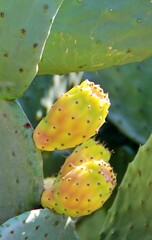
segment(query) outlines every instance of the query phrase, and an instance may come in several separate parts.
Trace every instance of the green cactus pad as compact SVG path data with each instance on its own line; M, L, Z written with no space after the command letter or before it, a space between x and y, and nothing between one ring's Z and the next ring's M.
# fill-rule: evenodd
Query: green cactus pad
M152 1L126 0L121 1L119 0L104 0L100 1L88 0L71 0L64 2L55 21L43 53L42 60L39 66L39 73L63 74L68 72L91 71L95 71L99 69L109 67L115 65L122 65L131 62L140 61L152 55L152 6Z
M52 209L58 213L71 216L73 217L77 217L90 214L94 211L101 207L104 203L110 196L116 184L116 178L110 165L102 160L93 161L86 162L79 166L77 166L60 179L54 182L50 189L45 190L42 195L41 202L43 207L46 207Z
M101 240L112 240L116 239L131 240L139 239L152 240L152 219L151 215L152 211L151 193L152 183L152 175L151 171L152 167L152 134L145 145L141 146L133 162L129 166L118 192L112 207L110 209L101 231Z
M110 102L107 94L104 93L100 86L86 80L80 84L74 87L66 93L62 95L55 103L51 108L45 118L41 120L41 121L36 128L33 135L36 146L40 149L50 151L60 149L60 150L73 147L87 140L92 136L96 134L101 125L105 122L105 119L108 113L108 109L110 105Z
M104 90L110 93L111 107L108 116L111 121L123 132L132 139L138 143L145 143L147 139L151 133L152 129L152 89L151 69L152 63L152 58L150 58L140 63L133 63L118 67L111 68L97 72L97 74L93 73L85 73L84 78L88 78L96 83L101 84Z
M21 0L9 1L1 0L0 3L0 61L1 65L0 70L0 99L14 99L22 95L23 93L28 87L32 81L38 70L38 64L41 58L45 43L50 31L50 26L52 26L53 20L55 16L62 1L60 0L50 1L46 0L45 2L42 0Z
M48 239L53 240L78 240L78 239L74 231L74 225L73 221L69 218L59 215L55 214L52 212L46 209L39 209L37 210L33 210L29 212L26 212L9 220L3 224L0 228L0 240L44 240Z
M4 222L9 218L14 216L39 205L40 203L40 197L43 190L43 175L42 158L40 152L36 150L32 137L33 130L28 120L24 114L20 106L15 101L9 102L4 101L6 100L0 100L0 142L1 142L0 147L0 223Z

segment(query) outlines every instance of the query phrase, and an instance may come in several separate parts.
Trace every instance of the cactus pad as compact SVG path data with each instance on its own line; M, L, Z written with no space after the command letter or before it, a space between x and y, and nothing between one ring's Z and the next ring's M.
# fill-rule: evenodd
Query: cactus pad
M8 2L4 0L0 0L0 34L1 32L0 41L0 61L1 65L0 70L0 99L14 99L20 97L23 93L28 87L32 81L38 70L38 64L41 58L45 43L47 38L49 34L50 26L51 25L60 5L61 0L50 1L36 0L31 1L29 0L23 0L21 1L17 0Z
M29 212L26 212L9 220L3 224L0 228L0 240L44 240L48 239L57 240L78 240L78 239L74 231L74 225L73 221L69 218L58 215L46 209L39 209L37 210L33 210Z
M0 149L0 191L0 223L4 222L9 218L28 210L39 205L40 203L40 197L43 190L43 175L42 158L40 152L35 148L34 143L32 137L33 130L28 120L24 114L20 106L15 101L9 102L3 101L5 100L0 100L0 136L1 140Z
M152 179L151 168L152 170L152 134L145 145L141 146L133 162L129 166L127 171L118 191L118 193L104 223L101 234L101 240L127 239L132 240L139 239L143 239L150 240L152 236L152 229L151 227L152 223L152 219L151 215L152 211L151 197Z
M54 182L50 189L48 189L43 192L41 202L42 202L42 206L53 209L56 212L75 217L91 214L94 211L101 207L104 203L110 196L116 184L116 179L114 174L110 165L102 160L93 160L84 163L81 165L76 167L70 171L63 177Z
M44 74L62 74L70 72L90 71L94 71L116 65L120 65L132 62L140 61L152 55L152 7L152 3L150 0L144 1L140 0L122 0L124 1L116 0L104 0L100 1L88 0L71 0L69 1L64 1L52 28L51 29L51 33L46 44L39 67L39 73Z
M70 90L59 98L52 107L45 118L39 123L34 132L34 140L37 148L44 150L51 151L59 149L64 149L68 148L73 147L83 142L88 139L96 133L100 127L105 121L108 111L110 104L109 100L108 95L103 92L99 85L95 85L87 80L80 84L82 85L77 85Z

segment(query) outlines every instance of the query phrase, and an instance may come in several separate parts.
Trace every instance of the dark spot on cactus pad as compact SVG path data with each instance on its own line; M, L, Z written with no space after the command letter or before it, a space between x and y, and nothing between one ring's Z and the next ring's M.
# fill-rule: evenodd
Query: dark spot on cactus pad
M149 225L149 223L147 222L145 222L144 226L147 228Z
M5 15L4 12L0 12L0 16L2 19Z
M137 23L142 23L142 21L139 17L137 20Z
M81 160L80 158L80 162L83 162L82 158Z
M19 179L17 177L16 182L18 185L19 183Z
M4 52L3 55L5 58L8 58L8 53L6 52Z
M15 130L14 133L17 134L18 132L18 130Z
M76 185L79 185L79 182L77 182Z
M24 69L23 68L19 68L19 72L22 73L24 72Z
M55 202L55 206L58 206L57 202L56 204Z
M64 146L63 142L61 145L62 146Z
M81 68L87 67L87 64L84 64L80 66L77 68L83 69Z
M88 202L91 202L91 199L88 199Z
M48 237L48 233L45 233L44 236L46 239Z
M23 239L28 240L28 236L27 236Z
M60 108L58 108L59 113L62 109Z
M68 198L66 195L65 199L67 200Z
M28 122L24 124L23 127L27 129L31 128L31 124Z
M33 45L34 46L32 47L36 49L38 47L38 43L34 43Z
M90 122L90 120L87 120L88 125Z
M14 151L12 151L12 156L15 157L16 155Z
M80 102L77 100L76 99L75 104L78 104Z
M71 133L68 133L68 136L71 136Z
M60 221L55 221L54 226L58 226L59 222Z
M20 30L20 35L21 37L25 36L26 32L27 31L23 28L21 29Z
M132 51L133 50L129 49L125 52L128 54L132 53Z
M129 226L130 231L131 230L133 229L133 225L131 223Z
M85 184L88 186L90 186L90 183Z
M84 135L81 137L86 138L86 136Z
M71 181L71 178L66 179L69 181Z
M37 225L35 228L35 230L38 230L40 227L40 225Z
M72 120L76 119L74 118L76 117L72 116Z
M92 212L90 211L92 210L88 210L88 213Z
M11 235L15 233L14 232L12 229L10 232Z
M47 4L46 3L43 7L43 8L45 12L49 9L49 5Z
M99 183L98 181L97 185L101 185L100 181Z
M141 176L141 172L138 168L137 173L137 175L140 177Z

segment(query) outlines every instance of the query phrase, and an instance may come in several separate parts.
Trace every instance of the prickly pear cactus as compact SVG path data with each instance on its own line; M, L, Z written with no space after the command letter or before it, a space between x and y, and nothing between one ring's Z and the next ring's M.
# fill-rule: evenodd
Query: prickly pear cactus
M44 150L51 151L59 149L64 149L68 148L73 147L83 142L88 139L92 136L96 134L101 125L105 122L105 119L108 113L108 109L110 105L108 95L104 93L100 86L85 80L81 85L77 85L70 90L59 98L51 108L44 120L43 118L36 128L33 135L36 146L40 149Z
M40 203L40 197L43 190L43 177L42 158L40 152L35 148L32 137L33 130L28 120L24 114L19 104L15 101L7 102L3 100L0 100L0 136L1 140L0 149L0 181L1 185L0 190L0 223L4 222L9 218L38 206Z
M101 84L105 91L110 92L111 107L109 112L108 117L118 128L128 136L135 141L139 143L145 143L152 130L152 112L148 109L152 109L151 92L152 87L151 74L152 58L150 58L140 63L133 63L118 67L115 67L103 70L96 73L85 73L84 78L88 78L92 80L97 83ZM136 123L138 118L138 124Z
M109 212L102 228L101 235L101 240L127 239L132 240L139 239L143 239L150 240L152 235L152 229L151 227L152 223L152 219L151 215L152 211L151 197L152 177L151 171L152 167L152 134L145 145L141 146L133 162L129 166L125 176L119 189L114 203Z
M152 6L151 0L143 1L135 0L122 0L124 1L116 0L104 0L100 1L88 0L71 0L69 1L64 1L52 29L43 53L42 60L39 66L39 73L44 74L48 73L55 74L61 74L70 72L89 71L95 71L102 68L106 68L115 65L122 65L131 62L140 61L152 55Z
M60 171L59 176L60 178L64 176L71 170L77 166L79 166L86 162L90 161L94 159L99 160L104 159L105 162L108 162L110 158L111 155L108 149L105 148L105 147L94 140L93 139L89 139L77 147L73 152L73 153L68 156L65 162Z
M22 95L23 93L28 87L32 81L38 70L38 64L41 58L45 43L49 34L50 28L53 23L53 21L62 1L60 0L51 1L35 0L32 1L28 0L18 1L20 0L10 1L0 0L0 31L1 35L0 40L0 61L1 65L0 70L0 98L7 99L14 99Z
M9 220L3 224L0 228L0 240L44 240L48 239L57 240L78 240L78 239L74 231L74 222L69 218L59 215L55 214L52 212L46 209L40 209L36 210L33 210L29 212L26 212Z
M83 162L82 160L81 165L72 166L72 171L70 166L69 172L67 172L68 167L66 161L62 168L61 172L50 188L47 189L43 192L41 200L42 206L45 207L50 208L57 212L74 217L76 217L90 214L94 211L101 207L104 203L110 196L116 184L116 178L110 165L102 160L95 160L90 158ZM83 154L83 150L81 155L79 155L81 161ZM87 158L89 154L86 154L85 157ZM69 162L69 159L66 160ZM65 172L65 175L62 173Z

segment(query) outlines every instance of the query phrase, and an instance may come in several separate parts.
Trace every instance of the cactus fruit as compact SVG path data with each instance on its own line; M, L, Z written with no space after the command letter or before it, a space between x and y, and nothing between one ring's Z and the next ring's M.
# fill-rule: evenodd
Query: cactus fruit
M99 160L104 159L105 162L108 162L110 158L111 154L109 150L105 148L105 147L94 140L93 139L89 139L77 147L73 152L73 153L68 156L65 162L60 171L59 176L60 178L64 176L71 170L77 166L79 166L86 162L91 161L94 159Z
M152 134L145 144L139 148L139 150L133 162L130 163L126 173L122 182L118 190L117 195L111 208L108 213L103 225L102 224L101 239L102 240L127 239L132 240L139 239L143 239L148 240L152 239L152 219L151 215L152 211L152 200L151 196L152 182L152 175L151 171L152 167Z
M38 69L38 64L41 58L45 43L48 37L49 33L57 12L63 0L50 1L46 0L44 4L44 0L25 0L21 1L17 0L6 2L8 1L2 0L0 2L0 34L1 32L0 41L0 61L1 65L0 70L0 99L6 99L11 100L20 97L23 93L28 87L37 73Z
M124 1L116 0L104 0L100 1L88 0L89 1L81 0L72 0L68 1L64 1L52 28L43 53L42 60L39 65L39 74L62 74L70 72L91 71L95 71L116 65L120 65L132 62L141 61L152 55L152 5L151 0L144 1L140 0L122 0Z
M116 178L110 165L102 160L92 160L87 162L86 162L79 166L77 166L67 173L66 175L54 182L50 189L45 190L42 195L41 202L43 207L46 207L51 209L58 213L71 216L73 217L77 217L90 214L94 211L101 207L104 203L110 196L116 184Z
M61 96L55 103L50 110L45 118L41 120L41 121L36 128L33 135L35 143L37 148L44 150L51 151L59 149L64 149L68 148L73 147L85 141L91 137L91 136L95 135L100 127L105 121L110 103L108 96L109 95L104 93L100 86L86 80L80 84L74 87L66 93Z
M44 240L48 239L57 240L78 240L78 237L76 236L74 223L69 216L68 218L64 216L58 215L46 209L38 209L36 210L31 210L33 211L26 212L9 220L2 225L0 227L0 240Z
M28 120L24 114L19 104L15 101L8 102L4 100L0 100L0 154L0 185L1 183L0 192L0 224L7 220L9 218L35 207L39 206L41 194L43 190L43 174L42 157L40 152L35 148L32 137L33 130Z

